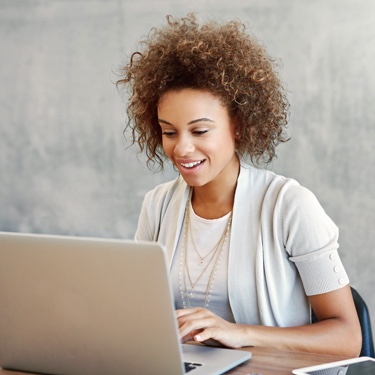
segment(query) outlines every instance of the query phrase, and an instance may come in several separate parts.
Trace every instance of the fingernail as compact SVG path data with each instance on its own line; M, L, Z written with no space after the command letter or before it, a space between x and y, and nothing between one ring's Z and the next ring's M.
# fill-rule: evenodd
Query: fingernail
M201 340L201 336L199 335L195 335L194 338L196 341L200 341Z

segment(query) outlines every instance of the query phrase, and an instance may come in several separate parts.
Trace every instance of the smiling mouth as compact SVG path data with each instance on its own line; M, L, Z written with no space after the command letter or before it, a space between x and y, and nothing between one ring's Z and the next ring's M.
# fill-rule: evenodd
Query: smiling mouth
M205 161L203 160L200 161L187 163L181 163L179 164L185 168L193 168L197 166L198 165L202 164Z

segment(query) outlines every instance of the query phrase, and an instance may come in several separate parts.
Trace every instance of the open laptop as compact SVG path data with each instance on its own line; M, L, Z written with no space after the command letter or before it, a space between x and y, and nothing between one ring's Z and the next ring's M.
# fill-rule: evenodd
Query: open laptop
M0 367L44 374L84 375L149 374L177 375L186 373L184 362L193 363L188 375L207 375L220 374L249 359L252 353L244 351L209 347L200 345L180 344L164 249L155 243L73 237L9 233L0 232Z

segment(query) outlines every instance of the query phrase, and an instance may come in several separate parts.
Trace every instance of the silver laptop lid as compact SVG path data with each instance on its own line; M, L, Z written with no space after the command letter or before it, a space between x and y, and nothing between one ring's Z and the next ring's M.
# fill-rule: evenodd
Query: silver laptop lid
M152 243L136 243L132 241L4 233L0 233L0 335L0 367L43 373L92 375L97 374L182 374L181 348L177 335L176 322L170 289L164 251L159 245Z

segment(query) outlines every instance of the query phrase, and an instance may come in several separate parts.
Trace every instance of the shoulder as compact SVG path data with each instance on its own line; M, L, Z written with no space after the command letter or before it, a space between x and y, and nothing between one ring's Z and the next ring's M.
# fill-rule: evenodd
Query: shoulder
M158 185L151 190L147 192L144 199L144 203L150 206L162 206L169 203L176 195L181 196L183 195L187 187L186 183L180 176L175 179Z
M242 163L238 182L240 187L245 192L258 195L265 198L275 200L287 192L289 196L303 187L295 180L265 169L259 169L247 164Z
M159 237L160 224L170 207L169 216L175 218L178 214L180 206L184 196L184 192L188 191L186 183L179 177L174 180L163 183L159 185L147 192L144 198L138 222L138 225L135 237L136 239L151 240L157 240Z
M238 182L238 193L239 199L244 205L246 201L254 209L256 201L263 214L267 213L275 218L274 214L282 217L284 222L288 219L306 216L320 216L325 214L315 195L307 188L303 186L293 178L288 178L268 170L258 169L245 164L241 166L241 170Z

